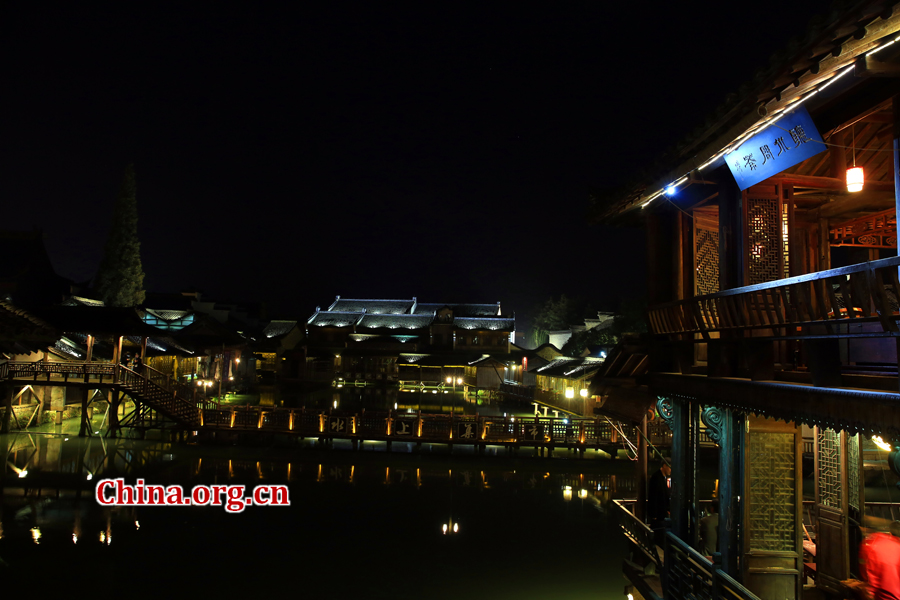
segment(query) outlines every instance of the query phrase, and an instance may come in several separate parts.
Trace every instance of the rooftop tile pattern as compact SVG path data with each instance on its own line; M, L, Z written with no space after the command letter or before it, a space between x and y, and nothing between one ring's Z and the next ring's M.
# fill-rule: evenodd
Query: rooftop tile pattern
M372 329L378 328L399 329L421 329L428 328L431 324L433 320L433 315L393 314L365 314L360 321L358 327Z
M343 299L338 297L332 305L327 309L327 312L341 311L344 312L366 312L370 314L409 314L415 304L415 300L393 299Z
M485 330L514 331L515 327L515 319L502 317L454 317L454 324L457 328L475 330Z

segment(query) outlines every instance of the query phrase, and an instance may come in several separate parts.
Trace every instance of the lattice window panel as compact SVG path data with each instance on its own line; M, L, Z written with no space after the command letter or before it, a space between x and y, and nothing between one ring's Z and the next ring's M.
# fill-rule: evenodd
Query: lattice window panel
M751 550L782 551L795 551L796 496L794 435L790 433L750 432L749 478L750 482L749 505L750 519L748 537Z
M819 427L817 438L818 479L819 503L837 510L842 510L841 497L841 452L840 433L829 428Z
M719 235L718 231L700 228L698 227L696 233L696 291L697 295L711 294L719 291Z
M858 511L860 510L859 501L860 493L859 453L860 447L859 438L859 434L848 437L848 481L849 497L848 499L850 507Z
M790 245L789 241L790 229L790 204L786 203L782 203L781 208L781 230L783 277L790 278Z
M777 198L747 198L748 265L750 284L754 284L777 280L783 278L781 218L779 202Z

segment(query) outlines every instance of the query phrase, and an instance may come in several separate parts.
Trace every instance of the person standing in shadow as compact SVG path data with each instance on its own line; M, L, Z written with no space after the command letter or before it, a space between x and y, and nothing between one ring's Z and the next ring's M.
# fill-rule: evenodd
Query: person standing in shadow
M670 496L669 479L671 475L671 468L665 461L661 461L659 469L650 477L648 484L648 503L647 518L650 528L654 530L657 545L663 545L665 530L665 520L670 516Z

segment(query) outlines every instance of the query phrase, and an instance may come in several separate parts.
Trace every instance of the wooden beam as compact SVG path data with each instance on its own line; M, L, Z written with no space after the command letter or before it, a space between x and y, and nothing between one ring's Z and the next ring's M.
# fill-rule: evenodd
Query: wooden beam
M845 145L845 137L843 132L839 132L832 136L831 142L836 145L829 146L828 151L830 162L830 172L831 178L838 179L845 176L847 166Z
M852 196L841 197L829 203L823 205L811 212L818 218L825 219L847 214L851 212L868 210L875 211L885 210L894 206L894 200L891 196L879 194L866 194L865 191Z
M890 63L879 61L871 56L859 56L854 63L854 76L859 77L900 77L900 65L894 63Z
M846 190L846 182L844 179L832 177L823 177L807 175L786 174L772 177L771 180L775 180L785 184L792 184L797 186L831 190ZM894 191L894 182L866 181L865 185L867 189L878 191L890 192Z

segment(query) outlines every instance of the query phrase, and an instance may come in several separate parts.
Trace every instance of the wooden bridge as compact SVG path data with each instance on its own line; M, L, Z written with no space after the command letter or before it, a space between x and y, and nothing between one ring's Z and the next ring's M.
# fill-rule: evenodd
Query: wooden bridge
M357 413L278 408L274 409L249 408L245 409L203 409L201 431L223 433L271 433L313 438L326 442L337 439L350 440L355 448L362 441L396 442L459 444L474 445L479 451L489 444L515 448L524 446L551 450L561 448L583 451L589 449L604 450L615 456L618 449L637 439L634 428L610 422L604 418L567 418L533 417L523 418L496 416L434 414L363 411ZM663 445L667 438L663 432L655 439Z
M605 418L555 417L514 417L361 411L357 413L257 407L242 409L220 409L217 404L198 397L197 388L175 382L165 374L144 365L139 372L119 364L92 362L9 362L0 364L0 380L22 385L61 386L112 390L117 403L120 392L136 401L134 419L146 417L146 413L154 412L174 422L174 428L202 432L213 437L231 434L283 434L302 438L311 437L327 443L336 439L350 440L355 448L362 441L400 442L459 444L474 445L479 451L489 444L516 448L523 446L544 449L566 448L583 452L588 449L604 450L615 456L618 450L636 442L638 433L633 427L611 422ZM668 428L661 424L649 432L650 442L659 446L669 445L671 438ZM114 409L110 423L111 432L121 427ZM82 423L90 400L84 395Z
M217 405L204 399L198 399L196 389L190 386L177 383L167 375L145 365L141 367L139 372L120 364L95 362L9 361L0 365L0 380L23 385L60 386L113 391L114 404L118 404L120 392L126 394L135 401L137 416L148 417L165 417L184 429L197 429L202 421L201 414L203 408ZM82 421L84 425L87 406L92 401L85 396L82 402ZM7 413L12 413L11 393L6 402ZM110 424L112 428L117 428L119 424L116 415ZM4 423L10 417L4 416Z

